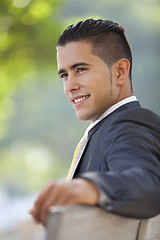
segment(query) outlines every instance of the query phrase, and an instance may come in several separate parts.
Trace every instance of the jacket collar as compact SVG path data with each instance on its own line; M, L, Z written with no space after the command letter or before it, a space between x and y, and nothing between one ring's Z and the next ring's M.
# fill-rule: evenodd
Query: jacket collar
M133 101L135 102L130 102L121 106L114 111L112 112L101 120L94 126L89 130L88 135L88 142L89 140L94 133L99 129L104 122L105 121L112 115L125 110L134 108L141 107L139 102L137 101Z

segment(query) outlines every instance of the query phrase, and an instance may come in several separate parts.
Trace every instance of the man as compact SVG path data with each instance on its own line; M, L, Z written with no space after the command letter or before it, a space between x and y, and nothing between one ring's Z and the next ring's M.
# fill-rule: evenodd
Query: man
M36 221L45 224L48 210L50 206L55 205L85 204L92 205L99 205L107 211L115 213L124 216L136 218L146 218L154 216L160 213L160 117L154 113L141 107L133 93L131 78L132 62L132 57L130 48L125 36L123 27L110 21L88 19L70 26L63 32L58 41L57 48L57 54L58 72L64 83L64 91L69 101L74 108L77 116L80 120L92 122L85 134L77 150L69 172L68 181L53 181L49 183L43 188L36 201L33 208L30 212Z

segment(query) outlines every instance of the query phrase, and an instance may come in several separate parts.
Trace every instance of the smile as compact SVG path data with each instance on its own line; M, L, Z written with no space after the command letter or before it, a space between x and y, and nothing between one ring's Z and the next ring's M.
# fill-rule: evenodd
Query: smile
M90 95L86 96L85 96L77 98L72 101L76 104L77 104L87 99Z

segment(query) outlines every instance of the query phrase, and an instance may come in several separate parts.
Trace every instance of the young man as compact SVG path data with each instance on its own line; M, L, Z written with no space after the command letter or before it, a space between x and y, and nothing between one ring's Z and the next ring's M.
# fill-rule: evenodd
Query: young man
M131 78L132 62L132 57L130 48L125 36L123 27L110 21L88 19L70 26L63 32L58 41L57 48L57 54L58 72L64 83L64 91L69 101L74 108L77 116L80 120L92 122L85 134L76 151L68 176L68 181L54 181L45 186L37 198L33 208L30 212L36 221L45 224L47 213L50 206L55 205L84 204L93 205L97 204L106 210L121 215L136 218L146 218L154 216L160 213L160 117L154 113L141 107L133 93Z

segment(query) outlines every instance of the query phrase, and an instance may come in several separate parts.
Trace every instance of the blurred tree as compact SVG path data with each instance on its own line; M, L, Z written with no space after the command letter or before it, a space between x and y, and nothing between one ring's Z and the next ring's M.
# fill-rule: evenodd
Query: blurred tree
M0 5L0 138L2 138L5 132L6 119L7 119L14 113L14 107L10 97L13 93L15 88L19 82L27 81L40 78L40 75L54 69L56 58L56 51L55 49L57 38L61 31L57 16L57 10L60 5L61 7L61 0L47 0L49 1L41 0L1 0Z

